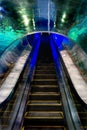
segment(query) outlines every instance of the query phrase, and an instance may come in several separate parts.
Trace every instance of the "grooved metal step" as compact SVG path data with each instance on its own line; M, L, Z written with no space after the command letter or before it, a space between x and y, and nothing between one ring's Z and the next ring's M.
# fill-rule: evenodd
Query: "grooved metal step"
M63 112L59 111L56 112L52 111L47 112L49 111L38 111L40 112L36 111L30 111L25 113L25 118L29 118L33 119L34 118L39 118L37 119L41 118L40 119L48 118L52 119L50 118L54 119L52 118L57 119L63 119L64 117L64 116Z
M55 71L53 70L48 71L50 70L46 71L48 70L36 70L35 73L39 74L43 73L41 74L55 74Z
M27 105L30 104L48 104L46 105L53 104L57 104L61 106L62 104L63 103L59 100L52 101L48 100L31 100L33 101L29 101L28 100Z
M35 74L34 77L34 79L56 79L56 75L54 74L48 74L50 75L42 74L44 75L41 74L37 75L39 74Z
M45 65L41 66L42 65L37 65L36 68L37 70L41 69L39 70L45 69L43 70L47 69L45 70L50 69L48 70L52 69L55 69L54 65L47 65L49 66Z
M21 130L66 130L66 128L65 127L61 125L62 126L52 126L48 125L50 126L29 126L23 127L23 129Z
M59 90L59 88L55 86L56 87L52 86L54 87L48 86L50 87L42 86L43 87L37 86L32 86L31 91L34 92L58 92Z
M38 99L43 100L60 100L60 94L49 94L51 95L45 94L38 94L40 95L36 94L30 94L30 100L40 100Z
M46 79L48 78L44 79L38 79L34 78L34 81L41 81L41 82L45 81L43 82L48 81L46 82L51 81L49 82L55 81L56 83L57 79Z
M57 85L57 83L58 85L57 80L53 80L55 81L34 81L33 80L32 85Z
M31 93L29 93L28 100L26 104L26 111L24 115L24 119L23 126L24 126L22 130L41 130L66 130L65 126L65 118L64 116L62 104L61 97L58 85L58 83L56 75L55 68L53 63L44 62L40 60L41 61L37 63L34 76L33 75L33 79L31 83Z
M54 104L49 105L43 104L44 105L40 104L42 105L38 104L34 104L36 105L27 105L27 107L26 111L61 111L62 110L62 106L60 105L55 104L53 105Z
M37 126L41 125L44 126L42 125L46 126L50 126L48 125L53 126L54 126L59 124L63 126L65 125L64 122L63 118L53 117L55 118L36 118L30 117L32 118L26 117L24 121L24 125L26 126L30 125L28 124L35 126L33 125Z

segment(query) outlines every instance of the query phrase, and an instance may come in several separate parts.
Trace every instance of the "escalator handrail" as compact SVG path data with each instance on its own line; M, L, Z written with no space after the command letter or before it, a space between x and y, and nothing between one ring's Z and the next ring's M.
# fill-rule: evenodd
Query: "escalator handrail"
M10 100L15 89L15 87L21 74L23 70L27 60L30 54L30 52L26 52L28 53L28 57L27 55L25 61L24 66L23 64L21 69L20 67L20 73L18 75L20 76L15 78L18 78L16 79L15 80L14 86L13 84L10 84L10 88L12 89L9 89L9 84L5 85L5 81L8 80L7 81L9 80L10 82L10 80L9 76L10 78L12 74L13 76L13 73L16 67L16 70L18 65L19 67L19 60L23 57L20 57L18 61L16 63L12 70L9 74L8 76L2 85L1 84L0 90L0 94L1 92L0 97L3 97L4 92L6 92L5 89L7 90L8 88L9 92L7 97L4 96L4 100L3 98L2 102L0 102L0 108L4 106L2 105L4 105ZM1 94L2 89L3 91ZM17 73L18 73L18 72L17 71ZM16 75L14 75L14 76L15 76ZM11 86L12 86L12 87L11 88ZM3 88L4 88L4 89L3 90Z

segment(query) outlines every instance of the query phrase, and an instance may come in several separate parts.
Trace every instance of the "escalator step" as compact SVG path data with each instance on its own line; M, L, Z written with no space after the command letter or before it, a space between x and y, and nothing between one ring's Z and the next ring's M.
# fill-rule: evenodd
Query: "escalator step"
M24 120L23 124L24 126L22 130L35 130L33 129L42 130L66 130L65 125L64 115L63 110L61 99L61 97L58 85L58 80L57 80L55 68L54 63L49 63L47 58L47 60L46 60L42 58L42 60L38 61L36 67L32 82L31 83L31 93L29 93L29 97L27 102L26 105L26 111L24 116Z
M36 93L38 94L31 94L30 96L30 100L60 100L60 94L49 94L51 95L46 94L42 94Z
M67 129L63 126L26 126L28 127L23 127L23 129L21 130L65 130Z
M42 100L31 100L33 101L29 101L28 100L27 105L32 104L48 104L46 105L51 104L57 104L61 106L62 104L63 103L59 100L52 101L48 100L47 101L45 100L40 101Z
M46 85L48 84L44 85L35 85L31 84L31 87L35 87L44 88L42 87L46 88L50 88L49 89L52 87L53 88L58 87L58 83L57 85Z
M40 119L38 118L43 119L45 118L48 119L46 118L50 119L48 118L52 119L50 118L55 119L53 118L57 119L61 119L64 118L64 115L62 111L48 111L50 112L46 111L38 111L40 112L36 111L30 111L25 113L25 118L29 118L33 119L34 118L35 119L36 118Z
M80 112L82 111L78 112L78 113L82 120L83 119L87 119L87 112Z
M55 74L55 71L53 70L47 70L49 71L45 70L36 70L35 73L40 74Z
M40 104L42 105L38 104L30 104L32 105L27 105L27 110L25 111L61 111L62 110L62 106L57 104L47 104L49 105L45 104Z
M35 85L57 85L57 83L58 85L57 80L53 80L55 81L34 81L30 84Z
M31 88L31 92L58 92L59 90L59 88L57 87L43 87L45 86L41 87L36 87L32 86Z
M34 77L34 79L56 79L56 75L54 74L45 75L47 74L42 75L40 74L41 75L35 74Z
M39 126L43 125L41 126L45 126L52 125L50 126L60 125L64 125L64 121L63 118L56 117L52 118L54 117L48 118L44 117L44 118L39 117L41 118L38 117L34 118L36 117L32 118L34 117L29 118L31 117L26 117L24 121L24 127L26 124L26 126L30 125L37 126L41 125Z

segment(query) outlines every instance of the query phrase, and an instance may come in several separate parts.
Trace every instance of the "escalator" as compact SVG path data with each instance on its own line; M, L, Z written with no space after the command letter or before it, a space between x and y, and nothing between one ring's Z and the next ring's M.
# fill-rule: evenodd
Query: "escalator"
M4 104L4 106L0 108L0 130L46 130L84 130L80 128L82 128L87 129L87 114L86 116L87 111L86 109L82 108L80 102L78 104L76 98L72 103L72 101L70 95L69 95L71 91L68 87L72 85L67 82L64 81L68 79L68 77L64 70L60 68L60 64L61 64L63 69L64 65L61 60L56 58L55 51L54 49L53 51L47 35L47 39L43 39L40 43L40 49L39 47L39 43L34 47L33 52L29 59L27 61L23 71L20 77L19 78L18 82L15 87L16 88L11 96L8 103ZM73 106L74 101L77 107L78 113L81 118L82 123L81 125L78 118L76 118L77 112L75 108ZM57 66L55 63L58 59ZM73 90L72 89L72 94L75 94ZM60 73L60 71L62 74L62 79ZM59 55L57 53L58 57L59 59ZM39 52L38 54L38 50L39 48ZM86 113L82 113L85 111ZM53 55L54 52L54 57ZM54 60L55 57L55 62Z
M64 64L63 60L61 60L63 71L64 77L66 81L68 90L70 92L71 100L73 101L73 105L74 105L76 110L78 114L78 116L80 120L80 128L83 130L87 130L87 105L81 98L78 94L75 88L74 87L69 75L67 70ZM83 87L83 92L84 90L84 85ZM77 121L76 122L77 124Z
M33 78L31 84L31 91L28 96L28 101L27 99L26 106L24 116L23 125L22 129L24 130L28 130L41 129L41 130L46 129L65 130L67 129L65 117L64 113L63 108L60 91L59 89L58 82L56 75L55 65L54 65L52 56L51 51L49 45L43 46L43 44L42 44L39 51L39 55L37 61L35 70ZM45 54L44 52L45 50Z
M45 127L45 128L49 126L50 127L56 126L56 130L57 129L65 130L66 125L65 124L65 120L62 105L60 92L58 88L57 80L55 70L53 70L54 66L55 65L47 63L44 65L45 64L41 65L40 64L36 66L36 68L34 78L31 84L31 94L29 94L29 100L27 102L26 110L24 118L24 130L25 130L38 127ZM43 74L47 74L48 77L47 77ZM50 77L49 75L50 73Z

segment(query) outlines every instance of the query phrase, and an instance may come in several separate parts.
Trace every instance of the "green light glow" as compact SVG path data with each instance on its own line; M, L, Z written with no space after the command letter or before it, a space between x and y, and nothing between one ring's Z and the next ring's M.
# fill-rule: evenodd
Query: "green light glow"
M20 30L16 30L16 31L10 26L6 27L2 32L2 29L0 29L0 53L6 48L15 40L18 38L22 37L23 36L23 32Z
M65 21L66 15L65 11L62 16L61 22L64 23Z
M29 22L29 18L28 18L26 9L24 7L23 8L21 4L19 12L22 18L23 22L25 26L28 26Z
M64 20L66 18L66 14L65 11L62 17Z
M27 16L28 15L22 15L25 26L28 26L29 22L29 20Z
M77 25L72 27L68 33L68 35L71 39L75 40L76 43L79 44L82 49L87 53L87 17L86 17L81 21L82 22Z
M19 4L18 8L18 12L21 18L21 23L23 24L26 31L26 33L27 33L31 32L35 30L35 23L32 13L33 15L33 8L29 9L31 8L27 7L32 5L28 5L30 4L26 1L23 1L23 3L21 2L19 3L18 1L18 6Z
M69 31L68 35L69 37L76 41L78 37L78 32L79 32L78 28L73 28Z

